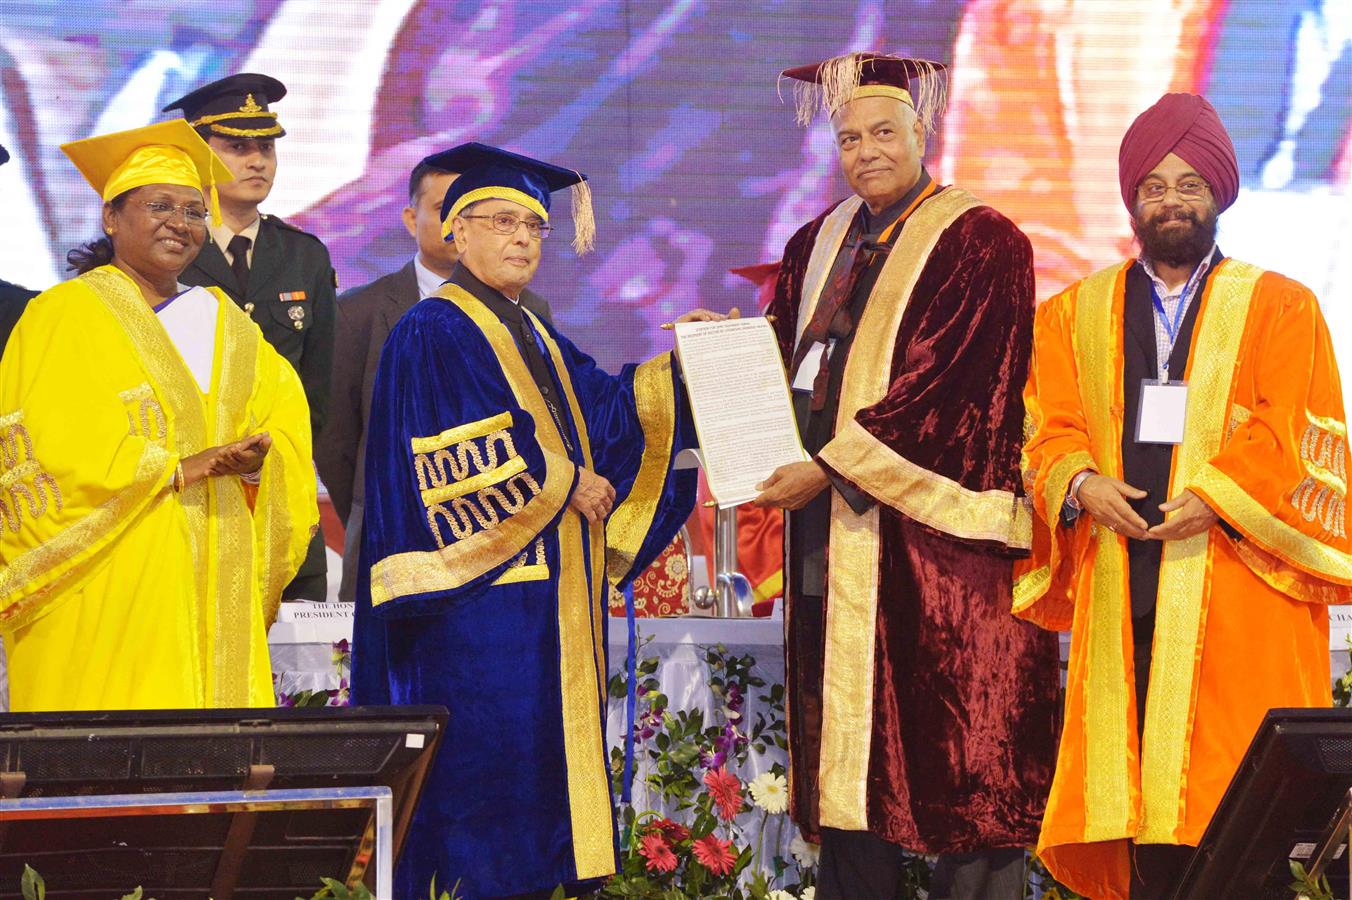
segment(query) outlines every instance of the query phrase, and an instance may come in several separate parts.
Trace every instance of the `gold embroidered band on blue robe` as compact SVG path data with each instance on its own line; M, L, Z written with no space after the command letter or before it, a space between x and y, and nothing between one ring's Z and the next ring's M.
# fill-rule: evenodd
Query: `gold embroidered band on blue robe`
M524 314L561 402L553 407L542 393L512 329L455 278L400 319L385 347L375 385L367 457L367 515L354 644L353 699L363 703L439 703L450 710L449 725L405 846L397 881L399 895L420 895L435 873L440 884L458 880L469 897L521 894L565 885L573 893L616 871L616 839L604 742L605 598L609 582L625 582L665 547L694 506L692 474L671 472L672 459L694 440L668 354L612 377L547 324ZM618 495L609 526L591 525L568 505L582 467L611 481Z

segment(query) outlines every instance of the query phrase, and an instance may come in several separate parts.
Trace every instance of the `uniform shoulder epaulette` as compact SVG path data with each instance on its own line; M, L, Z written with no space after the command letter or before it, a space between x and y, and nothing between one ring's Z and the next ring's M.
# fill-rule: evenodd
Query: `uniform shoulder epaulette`
M317 236L300 228L297 226L288 222L277 216L270 214L262 214L260 218L272 224L292 232L304 235L322 244L322 240Z
M317 242L327 256L328 252L327 247L319 237L296 226L274 215L268 214L260 214L263 220L286 230L306 237ZM333 268L331 278L335 291L339 290L339 280L335 269Z

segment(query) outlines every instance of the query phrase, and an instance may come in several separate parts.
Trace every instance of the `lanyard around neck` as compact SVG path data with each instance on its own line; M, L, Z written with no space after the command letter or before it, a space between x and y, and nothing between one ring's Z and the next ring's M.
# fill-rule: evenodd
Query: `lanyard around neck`
M1156 278L1150 276L1150 290L1155 316L1163 326L1168 337L1168 353L1158 362L1162 380L1166 380L1169 364L1181 327L1182 320L1190 304L1190 299L1200 285L1199 275L1203 265L1209 260L1209 256L1199 261L1187 280L1181 293L1172 320L1166 311L1156 285Z

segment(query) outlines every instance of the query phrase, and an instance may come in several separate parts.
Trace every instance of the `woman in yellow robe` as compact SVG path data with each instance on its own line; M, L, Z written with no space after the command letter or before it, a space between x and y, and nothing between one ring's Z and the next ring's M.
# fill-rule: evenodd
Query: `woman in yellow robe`
M286 583L298 568L317 518L308 411L298 377L229 299L215 289L182 291L176 277L196 255L206 237L206 196L229 170L185 122L176 121L64 145L67 154L104 199L103 223L111 260L41 294L26 309L0 361L0 624L8 659L12 711L272 706L273 700L266 631Z

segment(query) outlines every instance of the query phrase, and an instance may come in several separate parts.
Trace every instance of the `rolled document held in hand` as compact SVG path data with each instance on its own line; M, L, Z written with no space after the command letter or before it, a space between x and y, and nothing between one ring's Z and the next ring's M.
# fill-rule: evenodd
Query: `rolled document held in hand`
M692 322L675 325L675 336L710 492L721 508L749 502L761 492L756 487L781 465L809 459L800 442L781 356L772 329L764 317L709 322Z

